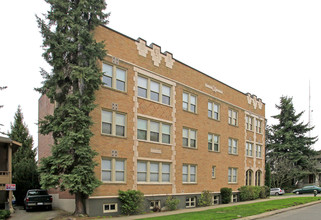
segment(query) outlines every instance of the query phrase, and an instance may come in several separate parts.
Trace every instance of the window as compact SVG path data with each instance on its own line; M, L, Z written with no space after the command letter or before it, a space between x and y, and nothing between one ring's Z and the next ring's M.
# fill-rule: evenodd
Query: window
M196 130L185 128L183 128L183 146L186 147L192 148L196 148Z
M253 154L253 143L246 142L246 156L251 156L252 158Z
M138 161L137 168L137 178L138 182L154 182L158 183L163 182L170 182L170 163L158 162L142 161Z
M126 115L114 111L102 110L102 131L101 129L102 134L112 135L116 136L120 136L125 137L126 135Z
M258 119L256 119L256 132L258 133L262 133L262 121Z
M108 87L122 91L125 91L126 89L126 71L122 69L115 66L103 63L102 69L103 71L103 78L102 78L104 87L105 86Z
M182 170L183 178L183 183L196 183L196 165L190 165L185 164L185 166L184 164Z
M238 152L238 140L230 138L228 140L228 153L231 154L237 154Z
M138 96L168 105L170 105L171 97L171 87L161 83L161 82L154 81L148 78L143 78L145 77L138 76Z
M214 195L213 198L213 204L215 205L220 203L220 199L219 195Z
M208 117L216 120L219 120L219 109L221 107L217 104L212 102L208 102Z
M262 173L259 169L257 172L256 170L255 177L255 184L256 186L260 186L261 184L261 179Z
M237 200L238 196L237 194L232 194L232 201L233 203L237 202L238 198Z
M102 172L101 177L103 182L125 182L125 160L121 159L111 158L113 159L107 158L102 158L101 163L101 168Z
M208 150L210 151L219 152L219 139L220 139L218 135L212 134L209 133L208 136Z
M253 171L251 170L247 170L246 173L246 184L247 186L251 186L252 185L252 181Z
M148 119L142 119L138 118L137 123L137 139L141 140L145 140L155 142L159 142L167 144L170 144L171 136L170 137L171 129L171 125L160 122L153 121Z
M261 158L262 156L262 146L260 145L256 145L256 156L257 158Z
M234 110L230 109L228 111L228 123L231 125L237 126L238 124L238 112Z
M216 166L212 166L212 178L216 178Z
M189 93L183 92L183 110L189 111L195 113L196 113L196 96Z
M160 210L161 206L161 204L160 200L153 200L151 201L150 202L150 208L151 210L156 209Z
M254 121L253 117L247 116L246 117L246 128L247 130L251 130L252 132L253 128L253 119Z
M118 211L118 207L117 203L106 203L108 204L103 204L103 213L107 213L116 212Z
M228 183L237 183L237 168L228 168Z
M186 200L186 208L196 207L196 197L187 197Z

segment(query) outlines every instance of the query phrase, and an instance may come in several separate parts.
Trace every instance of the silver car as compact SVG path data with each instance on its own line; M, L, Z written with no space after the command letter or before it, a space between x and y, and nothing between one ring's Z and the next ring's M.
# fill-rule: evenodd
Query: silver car
M271 188L270 191L270 195L275 195L276 196L285 194L285 191L280 188Z

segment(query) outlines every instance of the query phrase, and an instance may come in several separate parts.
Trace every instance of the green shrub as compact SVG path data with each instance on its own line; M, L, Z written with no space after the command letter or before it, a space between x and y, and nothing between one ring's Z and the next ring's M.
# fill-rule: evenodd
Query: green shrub
M177 206L179 203L180 202L179 199L176 199L172 196L168 196L165 202L165 206L169 209L167 210L173 211L171 210L176 210L177 208Z
M224 204L228 204L231 200L232 193L232 189L230 188L221 188L220 191L222 199L222 203Z
M241 201L254 200L260 198L266 198L266 194L265 187L255 186L243 186L238 189L240 193L240 199Z
M10 217L10 213L11 214L9 210L0 210L0 219L3 220L1 219L6 219Z
M270 188L267 186L261 186L260 197L260 198L265 199L263 198L268 198L270 195Z
M144 195L142 192L134 190L130 190L124 191L119 190L118 192L120 201L121 201L121 213L127 215L129 215L138 214L142 212L142 207L144 199Z
M212 198L210 192L208 190L204 190L201 194L201 196L198 202L198 206L210 206L212 202Z

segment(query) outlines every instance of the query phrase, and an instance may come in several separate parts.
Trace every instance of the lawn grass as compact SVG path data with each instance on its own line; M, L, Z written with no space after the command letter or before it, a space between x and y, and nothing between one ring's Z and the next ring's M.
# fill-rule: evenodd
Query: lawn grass
M230 206L232 207L225 207L206 210L207 211L194 212L165 216L150 218L144 218L147 219L151 219L155 220L159 219L172 220L187 220L191 219L193 220L198 219L207 220L205 219L216 220L227 220L236 219L242 217L250 216L259 214L270 211L286 208L315 201L321 200L321 197L299 197L297 198L291 198L274 200L249 204Z

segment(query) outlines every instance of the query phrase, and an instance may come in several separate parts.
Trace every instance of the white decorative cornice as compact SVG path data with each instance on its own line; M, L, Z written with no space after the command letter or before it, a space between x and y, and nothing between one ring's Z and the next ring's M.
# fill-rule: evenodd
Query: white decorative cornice
M223 94L223 91L218 89L213 85L210 85L205 83L205 87L206 87L212 90L212 91L216 93L217 92Z
M158 67L164 57L165 64L168 68L172 69L173 65L175 61L172 54L168 52L165 52L165 54L162 54L161 51L161 47L155 44L153 44L152 43L151 48L146 45L146 41L140 38L134 43L137 45L138 54L144 57L146 57L149 51L151 54L154 65Z
M263 104L261 99L259 97L258 99L256 95L252 95L249 93L247 93L247 98L248 104L250 104L251 105L252 103L255 110L258 106L259 109L262 109Z

